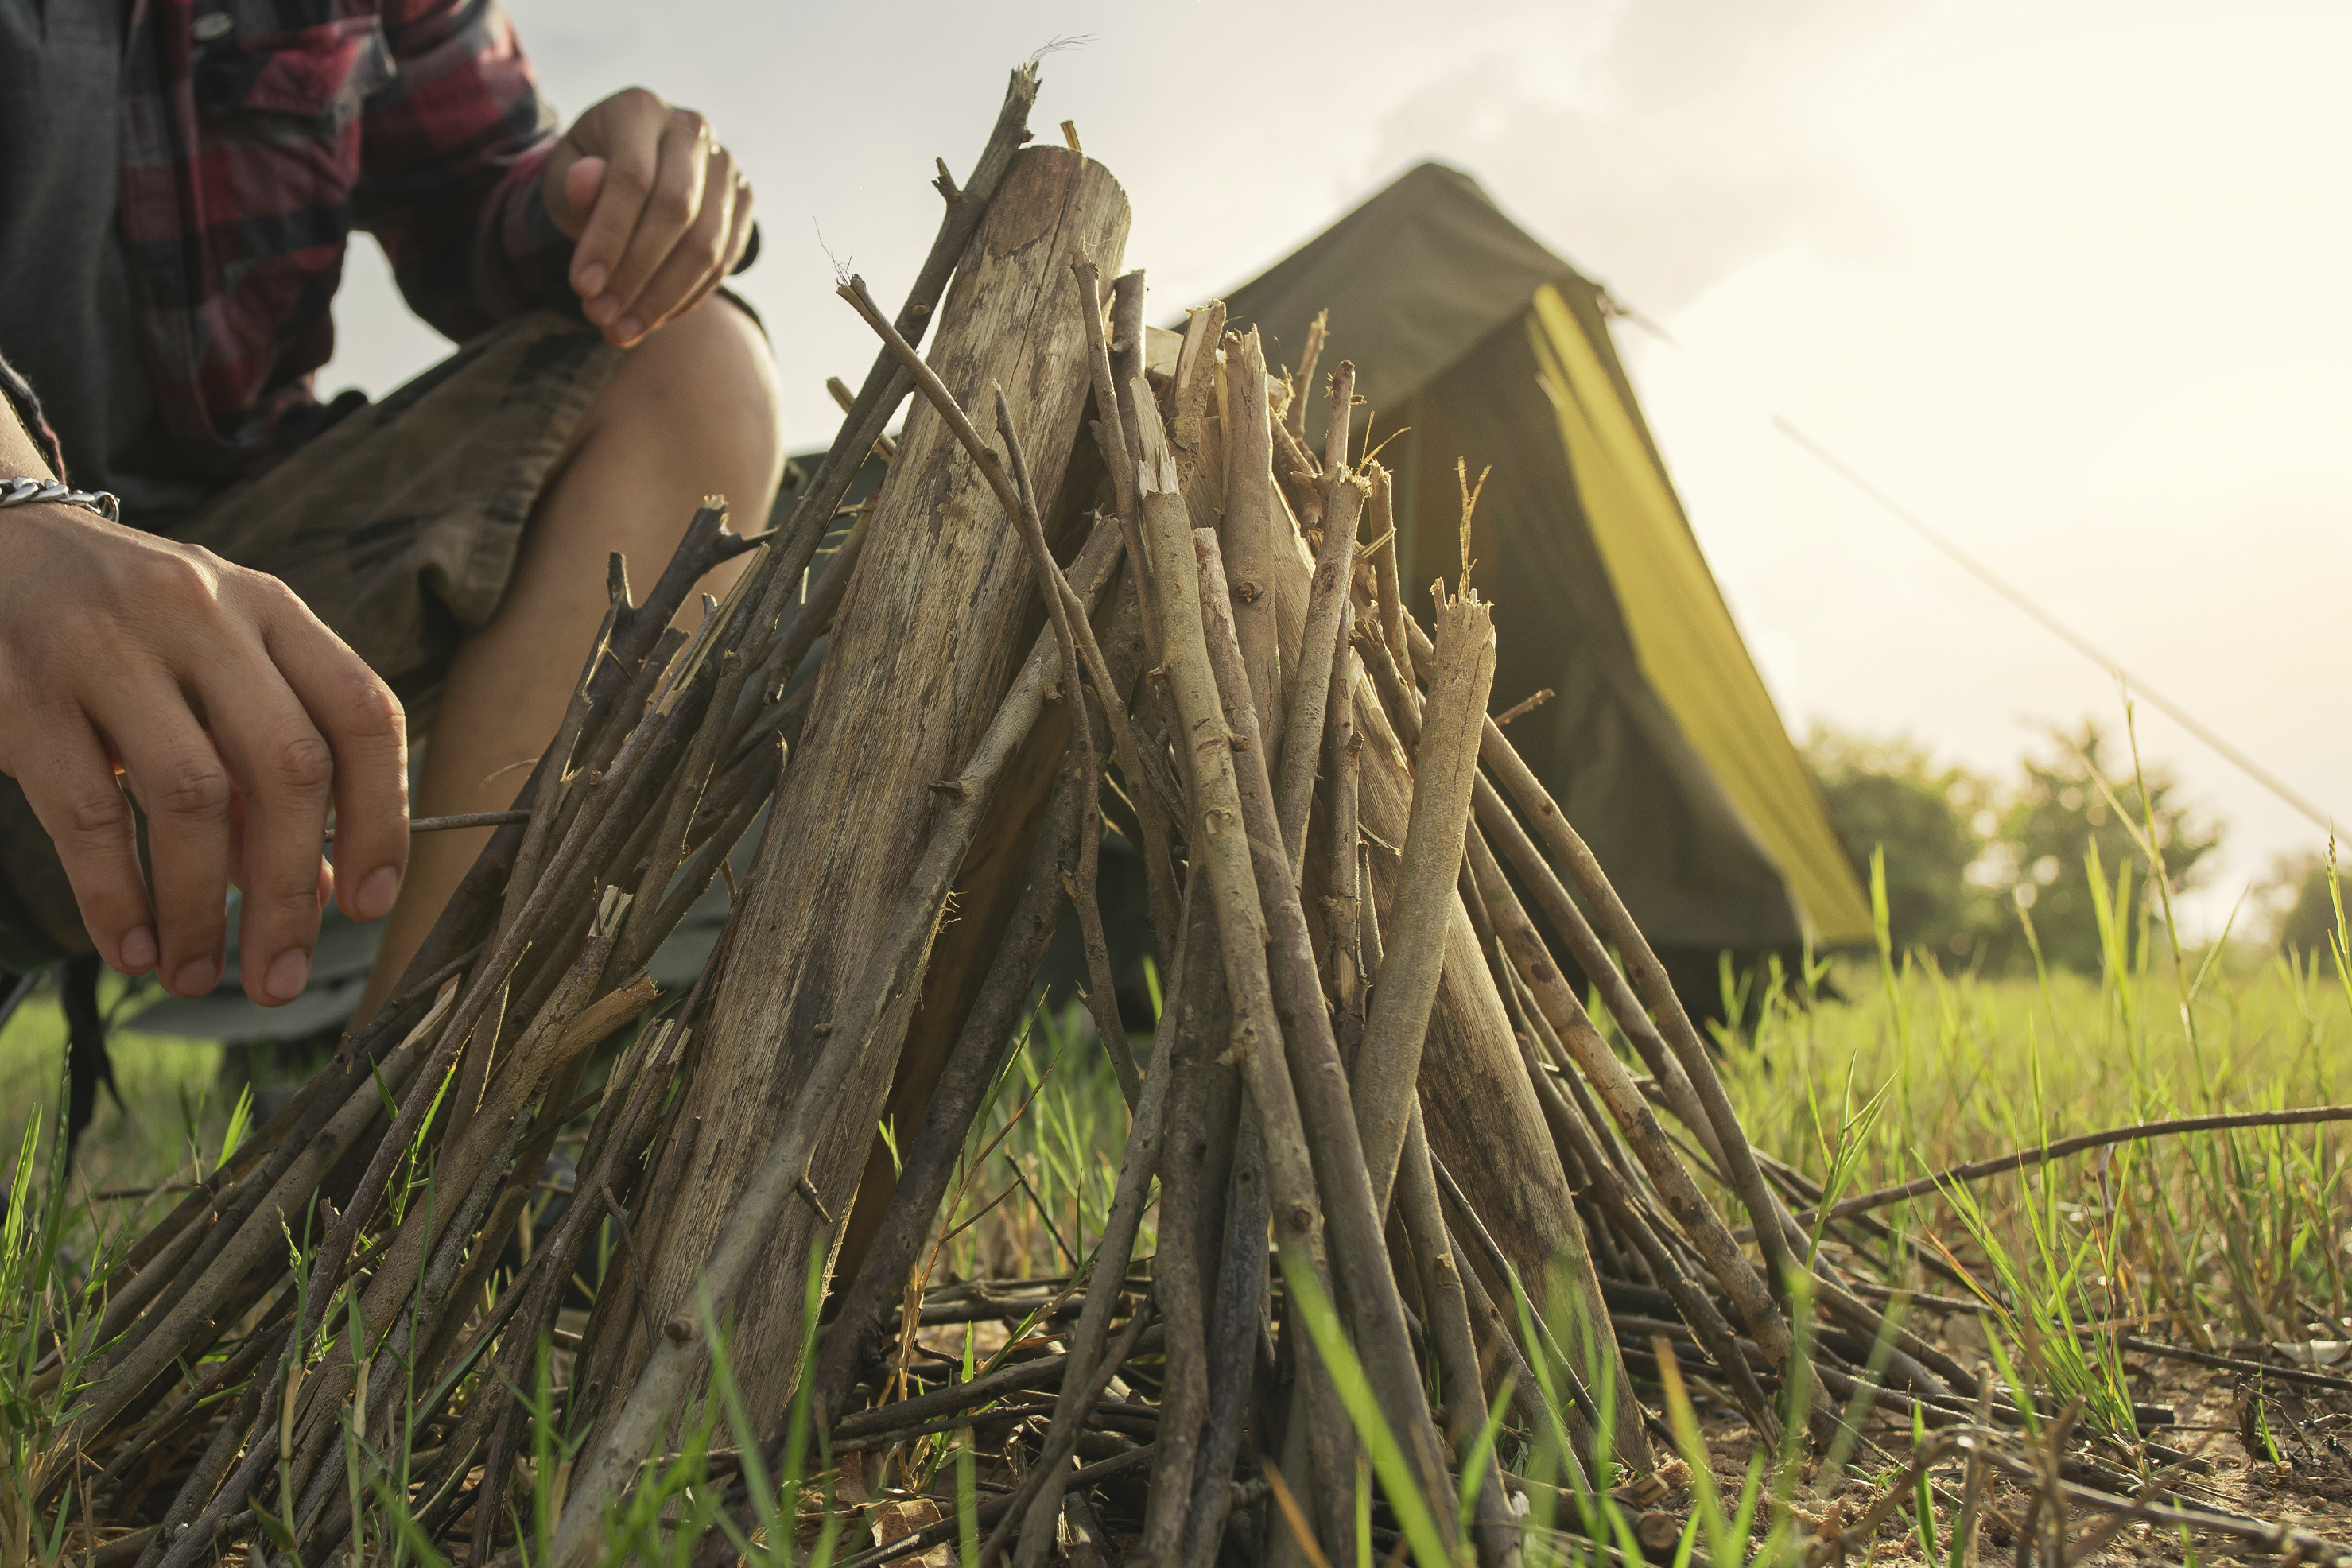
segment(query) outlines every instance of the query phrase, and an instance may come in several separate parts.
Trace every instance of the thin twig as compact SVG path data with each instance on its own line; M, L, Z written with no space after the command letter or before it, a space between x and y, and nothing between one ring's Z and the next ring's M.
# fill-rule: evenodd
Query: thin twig
M1827 1210L1827 1218L1843 1218L1948 1187L2013 1172L2093 1149L2153 1138L2248 1128L2292 1126L2352 1121L2352 1105L2331 1105L2273 1111L2233 1113L2174 1119L2109 1129L2058 1140L2043 1145L1949 1167L1910 1182L1843 1199ZM1811 1225L1822 1213L1809 1208L1796 1215L1800 1224Z

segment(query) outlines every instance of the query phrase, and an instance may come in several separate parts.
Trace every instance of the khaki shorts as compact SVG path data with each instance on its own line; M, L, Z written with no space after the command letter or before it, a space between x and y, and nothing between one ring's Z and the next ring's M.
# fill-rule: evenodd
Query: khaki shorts
M577 425L623 356L593 329L550 311L508 321L378 402L351 412L268 472L224 492L173 534L283 581L385 680L409 709L412 740L425 732L442 677L463 636L492 618L514 568L524 528ZM0 972L25 973L64 956L91 951L70 888L48 839L13 780L0 775Z

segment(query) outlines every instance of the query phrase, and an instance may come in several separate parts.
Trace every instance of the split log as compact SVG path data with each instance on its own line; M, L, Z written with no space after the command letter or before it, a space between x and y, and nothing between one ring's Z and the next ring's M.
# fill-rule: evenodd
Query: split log
M919 405L910 415L889 477L877 500L872 532L836 621L801 747L782 784L737 942L747 961L731 963L716 997L709 1050L684 1116L702 1121L692 1203L678 1205L651 1248L649 1291L660 1318L688 1309L703 1261L887 925L922 847L934 782L952 774L993 715L1030 641L1024 630L1039 612L1032 570L1002 509L937 412ZM1037 147L1018 154L965 255L945 304L929 362L960 401L971 405L1002 381L1038 457L1037 489L1056 491L1087 392L1086 335L1068 280L1067 258L1084 242L1108 261L1121 251L1129 214L1124 194L1103 167L1063 148ZM806 1173L819 1204L790 1206L735 1310L732 1359L751 1409L782 1408L797 1373L804 1269L853 1196L910 1010L905 1002L842 1095L842 1110Z

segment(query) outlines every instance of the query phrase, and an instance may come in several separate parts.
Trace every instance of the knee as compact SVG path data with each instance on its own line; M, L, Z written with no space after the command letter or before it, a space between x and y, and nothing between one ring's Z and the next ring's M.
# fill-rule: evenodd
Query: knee
M767 339L746 310L714 294L627 352L593 410L595 424L634 444L641 438L666 461L686 463L709 473L708 489L728 490L739 510L766 507L781 481L783 458L776 369Z

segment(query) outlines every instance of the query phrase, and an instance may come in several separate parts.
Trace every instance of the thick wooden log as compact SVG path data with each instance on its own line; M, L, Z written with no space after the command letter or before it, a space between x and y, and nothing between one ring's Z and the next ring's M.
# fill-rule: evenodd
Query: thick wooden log
M1029 644L1035 582L1011 521L934 409L916 405L875 510L871 535L839 613L800 749L787 770L709 1026L709 1047L684 1117L701 1121L689 1202L677 1205L654 1244L649 1282L657 1321L691 1311L701 1265L903 894L938 798L929 786L954 774L988 724ZM957 271L928 361L967 407L986 406L991 382L1003 383L1044 494L1057 492L1088 389L1085 335L1068 266L1081 247L1114 267L1129 223L1127 198L1106 169L1065 148L1034 147L1017 155ZM843 1095L843 1108L806 1173L815 1202L790 1205L759 1267L759 1284L738 1298L729 1359L754 1412L782 1407L798 1369L805 1270L853 1200L903 1038L911 994Z

